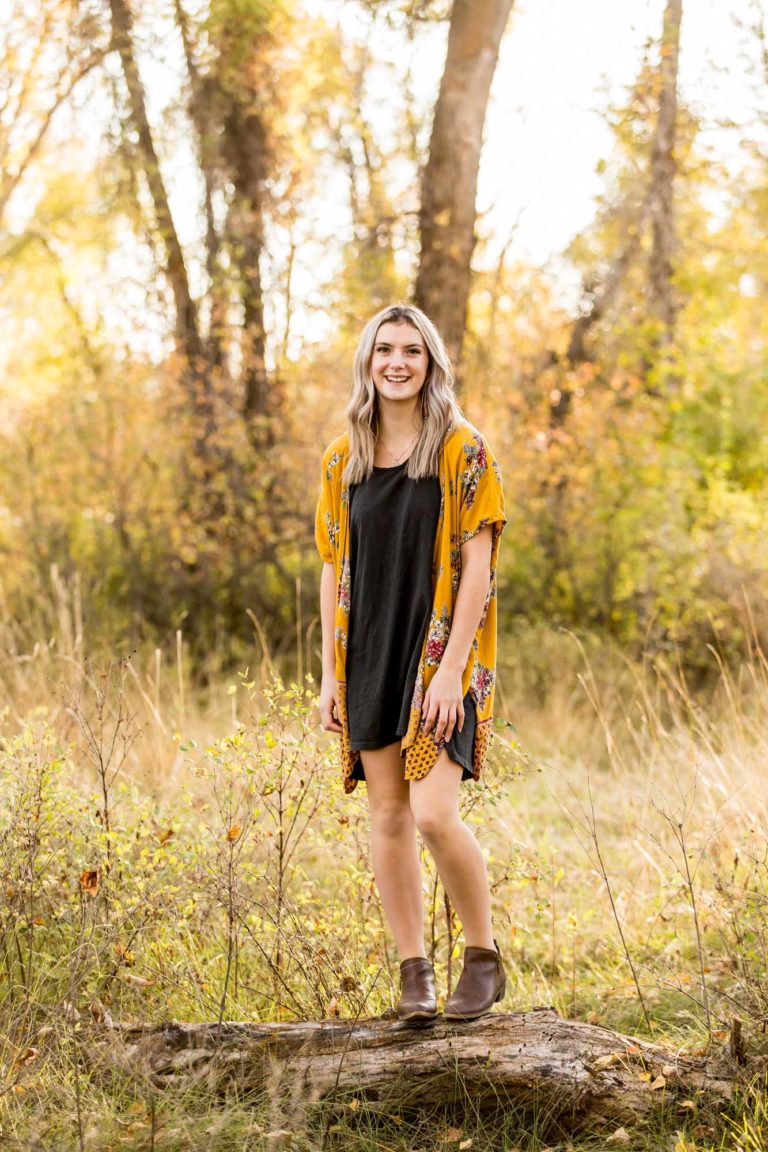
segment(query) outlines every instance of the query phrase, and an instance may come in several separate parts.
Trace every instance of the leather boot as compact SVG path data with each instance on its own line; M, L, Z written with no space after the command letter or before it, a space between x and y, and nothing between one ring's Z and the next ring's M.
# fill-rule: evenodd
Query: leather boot
M506 989L506 976L499 950L494 938L495 950L474 946L465 947L463 969L456 987L445 1003L444 1010L444 1018L454 1020L469 1020L477 1018L489 1012L494 1003L502 1000Z
M433 964L425 957L414 957L401 961L400 965L401 995L397 1005L397 1015L401 1020L430 1019L436 1017L437 1009Z

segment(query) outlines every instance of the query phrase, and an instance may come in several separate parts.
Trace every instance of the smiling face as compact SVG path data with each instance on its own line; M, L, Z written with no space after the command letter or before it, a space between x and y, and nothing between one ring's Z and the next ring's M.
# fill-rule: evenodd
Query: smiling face
M429 355L423 338L418 329L407 323L384 322L377 332L371 363L371 375L380 399L391 401L414 401L423 386L429 366Z

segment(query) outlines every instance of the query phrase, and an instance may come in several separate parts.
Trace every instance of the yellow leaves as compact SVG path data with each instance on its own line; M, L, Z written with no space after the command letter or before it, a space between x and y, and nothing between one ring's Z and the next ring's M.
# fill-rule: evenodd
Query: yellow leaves
M94 898L98 893L100 885L100 874L98 870L83 870L80 876L80 888L89 898Z
M602 1070L612 1066L620 1062L621 1057L618 1053L614 1052L599 1057L594 1060L591 1065L592 1069L597 1070Z
M663 1075L657 1075L653 1077L652 1073L647 1071L643 1071L638 1074L638 1079L643 1082L647 1083L650 1091L657 1091L664 1088L667 1082Z

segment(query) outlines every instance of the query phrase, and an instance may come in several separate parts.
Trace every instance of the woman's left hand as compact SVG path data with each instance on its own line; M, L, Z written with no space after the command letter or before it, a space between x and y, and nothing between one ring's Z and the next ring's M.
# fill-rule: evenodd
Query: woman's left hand
M461 687L461 674L440 665L435 673L425 693L422 708L422 726L424 731L428 733L436 721L434 740L438 743L444 736L446 741L450 740L455 727L462 731L465 717Z

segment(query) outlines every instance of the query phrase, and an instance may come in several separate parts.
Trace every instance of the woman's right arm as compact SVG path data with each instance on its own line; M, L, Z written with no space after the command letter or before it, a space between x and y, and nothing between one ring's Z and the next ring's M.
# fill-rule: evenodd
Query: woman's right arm
M324 562L321 576L320 599L322 643L322 679L319 703L322 725L325 730L337 732L342 731L338 709L338 694L335 661L335 615L337 590L334 563Z

